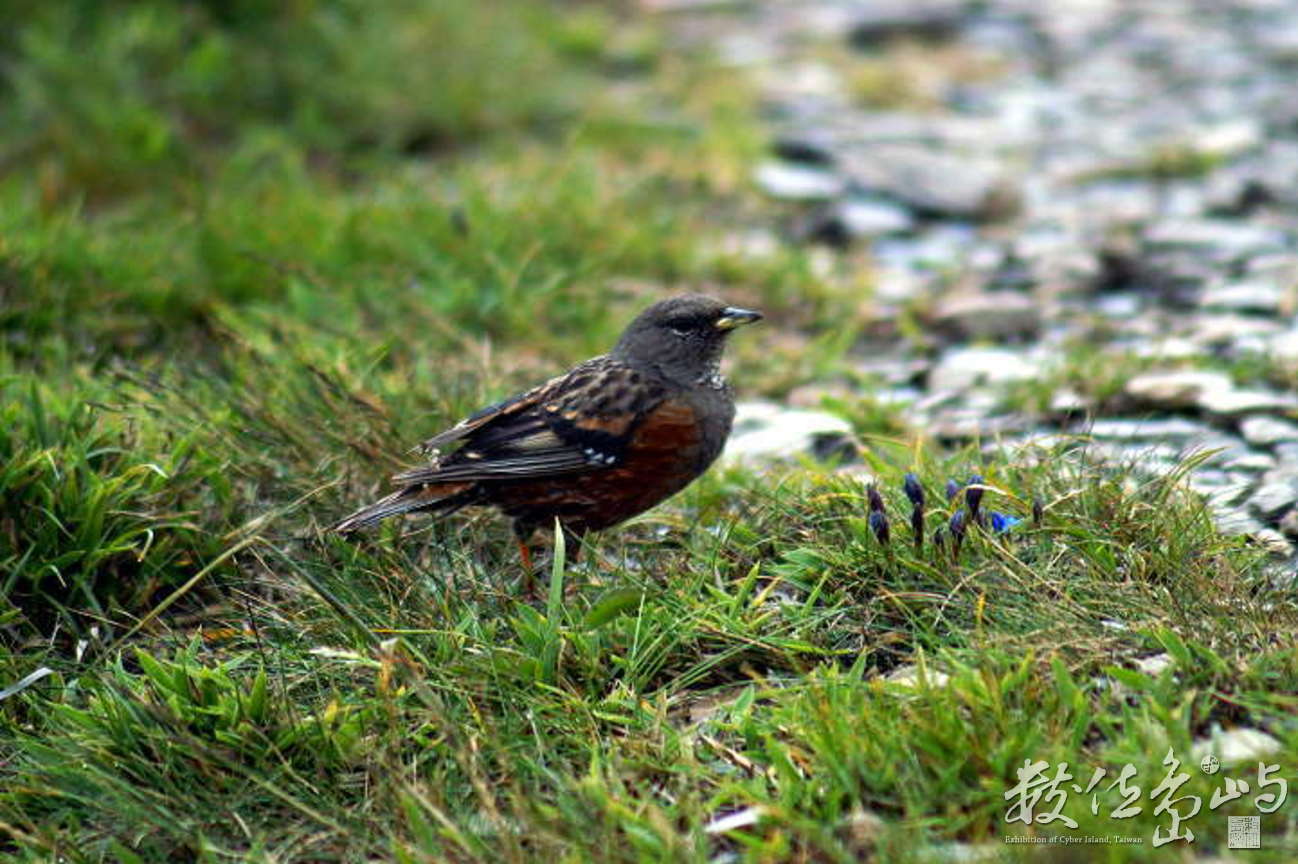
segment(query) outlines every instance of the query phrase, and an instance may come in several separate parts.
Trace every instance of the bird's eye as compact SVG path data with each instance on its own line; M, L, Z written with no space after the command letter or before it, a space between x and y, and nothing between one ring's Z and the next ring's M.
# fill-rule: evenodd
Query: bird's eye
M665 321L665 326L676 336L683 339L688 337L696 330L696 323L688 318L678 318Z

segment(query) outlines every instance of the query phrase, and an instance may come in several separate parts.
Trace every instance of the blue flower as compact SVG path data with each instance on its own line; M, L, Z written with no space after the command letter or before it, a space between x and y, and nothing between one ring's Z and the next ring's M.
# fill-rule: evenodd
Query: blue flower
M991 511L990 516L992 530L994 534L1003 534L1011 530L1014 526L1023 520L1020 518L994 511Z

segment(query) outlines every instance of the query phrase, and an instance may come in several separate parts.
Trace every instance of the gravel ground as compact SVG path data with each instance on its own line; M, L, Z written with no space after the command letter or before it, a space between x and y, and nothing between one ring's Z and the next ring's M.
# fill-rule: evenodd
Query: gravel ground
M1078 436L1090 454L1127 467L1135 478L1173 471L1187 455L1212 450L1188 482L1214 506L1224 530L1254 537L1275 553L1280 571L1292 570L1298 513L1298 401L1298 329L1292 321L1298 283L1298 88L1298 3L1267 0L1211 2L877 0L871 3L655 1L680 38L716 51L737 73L757 81L772 138L769 159L757 167L753 182L777 204L770 240L824 249L831 269L863 259L873 272L873 292L861 298L872 336L859 361L880 401L901 405L908 424L946 442L981 441L988 447L1036 446ZM913 315L925 324L926 344L901 336L900 317Z

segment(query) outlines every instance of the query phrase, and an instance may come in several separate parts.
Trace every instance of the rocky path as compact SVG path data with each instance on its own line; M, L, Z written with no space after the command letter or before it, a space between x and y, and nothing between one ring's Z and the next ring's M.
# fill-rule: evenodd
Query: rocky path
M1051 443L1084 434L1089 452L1128 466L1135 475L1167 473L1189 452L1215 449L1190 482L1209 499L1225 529L1255 537L1291 563L1298 526L1298 406L1298 330L1293 321L1298 269L1298 3L1291 0L1034 0L902 0L726 3L703 0L645 0L672 18L672 28L758 80L774 143L753 181L778 204L784 239L853 254L868 248L874 288L862 305L881 335L859 359L881 400L904 406L905 420L941 439L993 441L995 447ZM926 344L900 335L903 315L923 321Z

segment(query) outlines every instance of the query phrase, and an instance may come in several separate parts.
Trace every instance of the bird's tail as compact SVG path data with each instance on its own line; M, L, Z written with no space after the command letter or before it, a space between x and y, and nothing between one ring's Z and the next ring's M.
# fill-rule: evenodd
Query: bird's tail
M456 484L412 485L397 491L353 513L333 526L331 530L341 534L351 534L391 516L418 511L436 511L443 514L450 513L474 503L478 497L474 483L457 483Z

